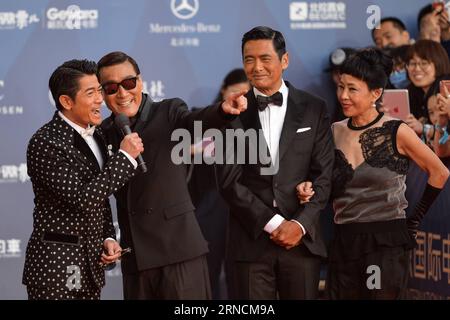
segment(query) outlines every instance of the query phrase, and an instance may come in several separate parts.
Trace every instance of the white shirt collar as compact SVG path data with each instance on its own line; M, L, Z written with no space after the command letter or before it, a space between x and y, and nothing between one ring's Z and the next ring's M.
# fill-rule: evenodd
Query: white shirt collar
M61 111L58 111L58 115L74 129L81 135L81 131L82 133L85 129L70 120L65 116L63 114ZM92 126L90 125L88 125L88 128Z

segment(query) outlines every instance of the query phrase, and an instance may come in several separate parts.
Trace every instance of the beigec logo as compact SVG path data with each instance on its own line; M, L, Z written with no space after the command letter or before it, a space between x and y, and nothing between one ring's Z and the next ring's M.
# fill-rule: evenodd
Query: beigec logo
M291 2L289 6L290 27L292 30L303 29L346 29L346 3L342 1L329 1L299 2Z
M195 16L198 11L199 7L199 3L198 0L171 0L171 8L172 12L177 18L186 20L191 18Z
M47 23L47 29L66 29L70 30L77 29L92 29L97 27L98 23L98 10L93 9L89 10L82 10L79 6L75 5L70 5L64 10L60 10L53 7L48 9L46 16L48 20Z
M308 4L305 2L292 2L290 5L290 20L293 21L303 21L307 20L308 16Z

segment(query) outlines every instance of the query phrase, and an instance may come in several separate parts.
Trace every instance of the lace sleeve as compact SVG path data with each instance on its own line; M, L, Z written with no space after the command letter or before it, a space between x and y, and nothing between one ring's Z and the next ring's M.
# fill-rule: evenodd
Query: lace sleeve
M409 166L409 159L398 152L396 144L396 139L398 128L403 122L399 120L391 120L386 122L380 127L369 129L362 133L359 140L365 160L370 166L379 168L386 167L392 171L402 174L407 174Z

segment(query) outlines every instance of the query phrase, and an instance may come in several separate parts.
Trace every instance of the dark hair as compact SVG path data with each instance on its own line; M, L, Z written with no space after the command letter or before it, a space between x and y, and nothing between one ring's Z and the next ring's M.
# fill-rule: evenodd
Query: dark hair
M243 56L245 42L252 40L272 40L274 48L277 53L280 60L281 60L282 56L286 53L286 49L285 40L281 32L274 30L269 27L263 26L259 26L252 29L244 34L242 40L241 52Z
M404 23L398 18L394 17L384 17L386 18L382 18L377 26L382 26L380 25L386 22L391 22L395 28L402 32L405 31L406 31L406 27ZM376 29L377 28L373 28L371 32L373 40L375 40L374 37L374 33Z
M348 74L365 82L370 90L380 88L384 89L386 85L393 68L392 58L386 54L381 50L377 48L368 48L357 51L345 61L340 70L341 74Z
M247 82L248 80L246 76L245 71L241 68L236 68L238 69L234 69L227 74L224 79L221 86L220 90L215 99L214 102L218 102L223 100L222 90L223 90L230 86L235 84Z
M57 68L52 74L49 80L49 87L57 109L62 111L63 107L59 101L59 97L63 95L67 95L73 100L75 100L76 95L79 90L79 79L86 75L97 75L97 65L94 61L86 60L79 60L73 59L65 62Z
M410 46L411 45L401 45L403 46L388 48L384 48L383 51L392 58L394 65L401 63L406 64L407 58L407 53Z
M417 19L417 25L419 32L421 28L421 22L423 18L427 15L432 13L434 9L433 8L432 4L427 4L429 5L424 6L419 12Z
M440 43L431 40L427 40L419 40L408 48L406 56L406 63L408 63L413 57L415 55L422 59L433 63L435 67L436 77L437 78L443 75L450 74L450 62L446 51Z
M98 62L98 77L100 80L100 70L105 67L111 66L123 63L127 61L130 62L133 67L133 68L137 75L141 74L140 73L140 70L137 63L136 62L133 58L128 55L124 53L119 51L115 51L107 54L101 58Z

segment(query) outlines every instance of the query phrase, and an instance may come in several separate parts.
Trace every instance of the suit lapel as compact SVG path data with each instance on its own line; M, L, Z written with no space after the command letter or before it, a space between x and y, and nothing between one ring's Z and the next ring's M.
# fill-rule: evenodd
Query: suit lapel
M109 156L107 150L106 144L106 140L100 127L96 128L96 129L94 133L94 138L96 141L98 145L102 155L105 164L107 161Z
M250 144L248 150L248 155L253 152L258 156L258 164L261 159L259 158L260 152L260 148L264 148L266 156L270 157L270 151L264 136L258 110L256 98L252 89L246 95L248 102L248 108L240 117L243 129L245 130L252 129L256 130L257 139L259 144L255 145Z
M287 108L282 130L279 143L279 160L281 161L289 146L296 134L296 130L298 129L300 122L303 110L305 106L298 92L286 81L286 83L289 89Z
M100 169L97 161L93 153L90 148L82 137L66 122L58 115L58 112L55 112L54 116L51 122L54 128L55 135L54 139L61 140L63 144L69 146L68 151L71 155L75 157L90 167L94 171L99 171Z
M95 171L100 171L100 167L99 166L96 158L94 154L84 139L74 130L73 135L74 133L74 147L79 151L80 151L87 161L84 161Z
M136 122L133 128L133 132L137 132L140 136L142 136L142 132L146 127L147 122L149 122L154 112L154 108L152 108L153 101L151 99L148 95L144 94L143 95L143 99L144 103L141 111L140 112L139 117Z
M251 128L258 130L262 129L261 122L260 122L256 99L252 89L250 90L246 96L248 100L248 109L242 114L241 119L241 120L244 130Z

